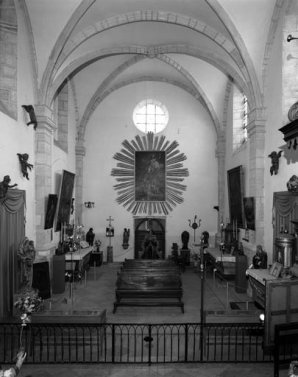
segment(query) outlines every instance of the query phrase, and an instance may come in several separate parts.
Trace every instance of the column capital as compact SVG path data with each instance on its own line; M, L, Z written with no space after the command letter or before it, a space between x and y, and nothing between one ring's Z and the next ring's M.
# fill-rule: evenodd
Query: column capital
M54 121L54 117L52 109L45 105L36 105L35 108L35 113L38 124L38 128L44 128L49 130L52 131L56 130L57 126L56 122Z
M85 147L81 145L77 145L75 148L75 152L76 156L79 156L84 157L85 155L86 149Z

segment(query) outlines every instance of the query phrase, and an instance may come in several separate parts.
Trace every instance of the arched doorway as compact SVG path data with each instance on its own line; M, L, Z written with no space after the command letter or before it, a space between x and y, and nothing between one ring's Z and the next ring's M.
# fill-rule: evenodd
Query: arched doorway
M156 238L157 243L159 251L159 256L156 256L156 250L151 250L147 253L154 258L158 258L165 259L165 219L157 218L146 218L141 218L135 219L134 223L135 235L135 239L134 258L137 259L142 258L144 251L144 240L148 235L150 231Z

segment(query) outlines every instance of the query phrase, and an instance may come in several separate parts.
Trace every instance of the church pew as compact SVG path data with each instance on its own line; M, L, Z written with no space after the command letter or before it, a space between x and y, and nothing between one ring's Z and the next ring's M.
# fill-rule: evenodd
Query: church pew
M176 265L174 261L170 259L125 259L123 265L128 266L145 266L150 267L169 266L174 266Z
M119 273L125 273L129 274L130 273L135 274L139 274L141 270L143 272L142 273L147 275L150 274L177 274L181 275L181 272L178 266L164 267L159 267L133 266L121 266Z
M176 273L172 274L158 274L146 275L142 270L138 273L128 274L120 272L117 278L115 294L116 296L113 312L114 314L119 306L153 306L157 307L162 306L179 306L184 314L184 303L181 301L183 292L182 287L182 283L180 275Z

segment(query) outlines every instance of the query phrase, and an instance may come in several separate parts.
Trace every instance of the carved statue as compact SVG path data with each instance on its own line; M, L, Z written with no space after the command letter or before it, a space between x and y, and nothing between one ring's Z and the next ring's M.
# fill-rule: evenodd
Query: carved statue
M24 237L19 246L18 253L19 277L20 291L32 291L33 268L33 264L36 255L36 251L34 245L34 241L28 239L28 237Z
M256 252L256 253L253 258L253 265L255 269L266 269L267 267L267 253L264 251L263 250L261 245L257 245Z
M26 153L23 154L17 153L21 165L21 169L23 176L27 178L28 181L29 179L27 168L28 169L31 171L33 169L33 165L29 163L28 164L29 155Z
M34 126L34 130L36 130L38 124L35 113L34 107L31 105L22 105L22 106L26 111L29 115L30 118L30 122L27 123L27 127L28 126L31 124L35 125Z
M90 244L88 245L93 246L95 235L93 232L93 228L90 228L88 232L86 234L86 241Z
M126 228L124 228L123 237L123 245L122 245L124 249L127 249L129 245L129 244L130 230Z
M188 249L189 236L190 236L188 231L183 231L181 235L182 245L183 243L182 248L183 249Z
M277 151L273 151L268 157L272 158L271 159L272 166L270 167L270 171L271 175L275 174L275 176L278 172L279 166L279 158L281 157L282 151L276 152Z
M298 190L298 177L295 175L293 175L287 183L287 188L289 192L297 192Z
M2 183L1 181L0 183L0 202L4 203L3 202L7 199L7 196L8 188L13 188L17 186L17 184L12 185L8 184L12 181L11 180L9 175L4 176Z

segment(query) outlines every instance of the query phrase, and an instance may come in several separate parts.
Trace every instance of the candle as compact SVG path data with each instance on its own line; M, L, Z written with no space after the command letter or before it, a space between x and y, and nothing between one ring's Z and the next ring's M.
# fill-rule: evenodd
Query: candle
M236 228L235 229L236 235L235 239L236 238L237 241L238 237L238 233L237 222L237 218L236 221Z

